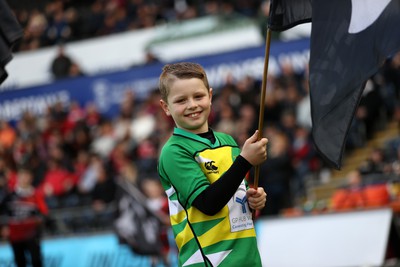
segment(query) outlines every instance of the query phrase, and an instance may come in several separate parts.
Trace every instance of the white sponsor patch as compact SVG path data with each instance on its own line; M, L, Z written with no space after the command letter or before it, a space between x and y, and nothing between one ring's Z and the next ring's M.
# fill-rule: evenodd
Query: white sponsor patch
M254 227L252 218L252 214L249 208L246 196L246 188L244 180L239 187L235 194L228 203L230 224L231 228L231 232L236 232L244 230L251 229Z

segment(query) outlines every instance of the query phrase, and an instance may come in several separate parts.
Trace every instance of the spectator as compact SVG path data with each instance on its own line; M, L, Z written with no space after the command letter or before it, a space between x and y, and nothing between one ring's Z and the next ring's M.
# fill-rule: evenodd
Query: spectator
M366 83L363 93L361 97L356 116L359 121L363 123L365 130L366 139L368 140L372 138L377 129L379 129L379 122L382 121L381 112L383 108L383 100L380 92L380 88L377 83L373 79L369 79Z
M81 189L80 187L80 183L83 179L83 177L90 163L90 155L88 151L84 149L77 151L77 156L75 157L74 158L73 166L74 170L74 174L76 175L77 179L77 185L78 193L79 193Z
M77 158L78 154L80 150L85 150L89 152L92 141L92 137L87 126L84 122L85 121L78 121L70 130L65 136L64 145L66 148L67 156L71 158L72 160Z
M138 169L135 163L130 163L132 164L127 164L122 167L120 174L117 178L118 181L123 181L129 184L136 186L138 185Z
M224 102L219 102L219 110L220 108L218 121L215 127L216 131L220 131L225 132L228 134L233 135L235 134L235 119L233 108L228 104Z
M49 3L49 5L57 6L52 10L52 14L48 14L52 16L52 20L50 21L46 31L46 35L48 42L50 45L54 45L61 42L65 43L66 42L71 38L71 29L66 19L66 18L63 6L61 1L57 1L54 3Z
M160 182L157 178L148 177L141 180L141 190L146 197L146 201L149 207L152 211L158 215L162 222L162 224L159 239L162 244L161 255L161 259L165 267L171 266L168 256L170 249L170 245L168 237L170 224L169 218L168 203L168 199L165 194L162 186ZM158 258L152 256L152 266L156 266L159 260Z
M391 155L389 159L390 172L396 176L394 177L396 177L400 178L400 138L395 138L395 139L390 141L389 143L392 144L392 145L389 150L391 151Z
M105 121L101 122L100 126L96 131L95 137L91 145L91 150L95 153L102 157L105 161L110 155L116 143L116 139L112 123L110 120L103 120Z
M47 171L47 163L39 154L38 150L36 148L28 157L26 162L26 166L32 171L33 179L32 185L37 188L42 182L44 178Z
M9 173L8 166L6 161L0 154L0 201L1 203L6 196L9 191L8 179Z
M0 147L3 147L4 149L8 149L13 145L16 138L16 132L7 121L1 120L0 121Z
M47 204L52 208L62 207L63 201L67 198L74 187L76 179L73 174L68 171L61 164L61 162L53 158L50 158L47 163L48 165L48 169L42 182L39 186L39 191L45 195Z
M104 165L98 165L98 174L96 177L96 182L92 191L91 192L92 202L92 206L94 213L94 220L92 224L94 227L98 227L103 228L111 224L114 218L114 210L110 208L110 204L115 200L116 186L114 178L110 172L106 169Z
M259 186L262 186L268 194L268 200L264 209L260 210L260 216L275 216L280 214L282 210L291 206L292 204L292 193L290 189L290 184L294 175L294 171L291 164L291 160L289 154L290 145L288 137L282 132L278 130L268 130L269 147L268 158L264 163L260 165L260 177L263 177L259 181ZM250 176L253 177L254 173Z
M70 76L71 67L74 63L72 59L67 55L65 53L65 49L64 45L59 45L58 48L56 57L53 60L51 64L51 71L55 79L61 79L66 78Z
M295 138L296 131L298 127L296 123L296 119L294 111L290 109L283 109L281 113L280 123L279 124L280 130L284 132L289 138L289 142L292 143L294 142Z
M119 175L124 167L125 165L129 164L132 160L131 155L132 153L130 144L128 140L124 140L116 143L109 157L108 161L112 171L117 175Z
M130 130L130 126L134 117L135 113L135 97L134 93L130 90L127 90L124 94L123 99L121 100L119 113L114 120L114 129L115 135L118 140L127 140L131 139Z
M346 180L346 184L342 188L338 188L334 193L332 197L331 203L332 209L338 211L362 208L366 206L366 200L364 196L364 191L363 193L364 187L362 181L362 176L359 170L353 170L347 174Z
M294 139L291 148L291 152L292 164L295 171L295 175L293 181L293 188L292 192L299 197L306 197L306 176L310 173L311 169L315 160L315 153L308 129L301 127L297 127L294 131Z
M48 214L48 209L45 201L43 195L32 186L32 174L30 170L21 168L18 172L17 184L13 191L0 203L0 212L6 216L6 221L0 223L0 227L3 225L1 233L8 239L11 245L16 266L21 267L28 266L28 262L31 262L33 267L39 267L43 266L41 247L41 242L42 228ZM31 258L28 261L27 257Z
M99 126L103 119L103 117L100 113L97 107L94 103L91 102L86 105L86 115L84 120L87 127L91 130L97 129L98 125Z
M83 164L81 167L79 180L77 185L78 191L82 199L87 199L90 195L93 190L95 186L103 164L104 164L102 158L98 155L94 153L89 156L87 160L85 154L80 153L81 156L79 157L80 163L78 164Z
M113 180L114 179L104 166L99 166L98 174L97 178L96 183L91 193L92 197L92 206L96 212L100 212L104 210L106 205L110 203L114 200L115 192L115 184Z
M386 61L383 70L384 80L387 85L393 88L390 89L394 91L392 96L396 99L397 99L397 104L400 99L400 52L396 52L393 57Z
M235 129L234 135L237 135L239 132L245 134L243 135L247 136L255 130L256 130L257 122L257 114L255 109L253 105L249 104L243 104L239 109L239 116L235 126L236 130Z
M377 147L372 150L372 151L369 156L368 159L363 162L359 168L361 173L364 175L373 174L381 174L385 173L388 168L389 167L385 161L385 156L383 150Z
M150 175L156 174L157 166L157 162L158 150L156 146L158 145L156 141L154 140L156 139L153 135L152 139L151 137L145 139L139 143L136 150L136 154L137 164L143 173L146 173Z
M303 82L304 95L299 100L296 109L296 120L298 125L308 129L311 130L312 125L311 116L311 101L310 97L309 90L308 76L305 75Z
M45 37L45 31L48 25L48 22L46 17L43 13L36 9L31 11L25 30L25 33L22 41L20 47L21 50L35 50L47 45Z

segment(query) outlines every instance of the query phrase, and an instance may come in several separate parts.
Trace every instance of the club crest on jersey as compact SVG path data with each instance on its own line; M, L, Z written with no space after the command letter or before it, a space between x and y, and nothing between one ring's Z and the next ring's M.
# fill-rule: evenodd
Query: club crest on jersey
M214 173L218 174L219 173L218 168L215 164L215 161L199 156L197 158L196 156L196 161L204 166L204 167L207 171L207 174Z

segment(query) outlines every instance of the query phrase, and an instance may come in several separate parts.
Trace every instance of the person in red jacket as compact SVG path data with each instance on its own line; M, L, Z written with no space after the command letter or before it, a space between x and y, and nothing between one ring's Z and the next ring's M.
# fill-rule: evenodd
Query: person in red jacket
M48 209L43 195L32 186L33 175L29 169L22 168L18 170L17 179L17 183L14 189L1 201L0 205L1 219L0 224L2 236L7 238L13 250L15 263L17 267L26 267L28 261L25 255L30 255L30 261L33 267L39 267L43 266L41 250L41 231L43 223L48 214Z

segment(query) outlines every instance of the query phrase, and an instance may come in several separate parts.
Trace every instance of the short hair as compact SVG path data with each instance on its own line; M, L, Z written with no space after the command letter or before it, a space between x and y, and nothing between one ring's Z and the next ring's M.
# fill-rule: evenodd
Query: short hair
M33 178L33 171L29 168L26 166L23 166L19 167L17 171L19 174L24 173L22 174L27 174L31 177Z
M32 170L26 165L22 165L18 167L17 172L23 172L32 173Z
M208 90L210 89L208 80L204 68L200 64L189 62L180 62L178 63L168 64L163 67L162 72L159 79L159 89L163 100L166 101L171 87L172 83L178 79L187 79L196 78L200 79Z

